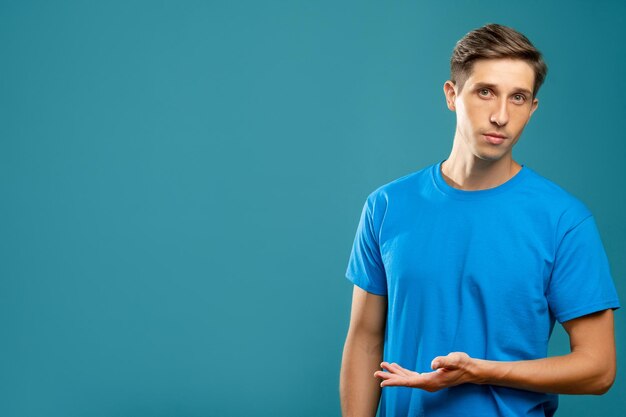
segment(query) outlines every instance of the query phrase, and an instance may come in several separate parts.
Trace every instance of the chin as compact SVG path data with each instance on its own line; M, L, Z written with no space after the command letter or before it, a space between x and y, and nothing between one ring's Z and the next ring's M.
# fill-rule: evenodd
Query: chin
M480 159L486 161L495 162L500 160L507 154L501 154L499 153L495 154L479 153L475 153L475 156Z

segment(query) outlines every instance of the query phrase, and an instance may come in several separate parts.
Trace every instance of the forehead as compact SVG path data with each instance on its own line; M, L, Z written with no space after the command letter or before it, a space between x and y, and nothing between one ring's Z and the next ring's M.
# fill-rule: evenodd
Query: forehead
M466 83L473 85L481 83L495 85L505 89L524 89L532 92L534 81L534 71L530 64L523 60L515 59L482 59L476 61L473 66L471 74Z

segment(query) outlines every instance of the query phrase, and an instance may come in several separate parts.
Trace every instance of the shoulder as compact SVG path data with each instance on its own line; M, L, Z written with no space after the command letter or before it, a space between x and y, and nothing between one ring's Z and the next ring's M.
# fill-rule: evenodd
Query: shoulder
M412 193L412 192L425 183L431 180L432 170L433 165L429 165L418 170L414 171L390 181L379 186L368 195L368 200L373 204L384 204L389 202L390 200L400 198Z
M529 194L528 197L533 199L546 208L551 216L555 217L558 223L560 228L570 229L592 215L588 206L578 197L555 182L549 179L532 169L528 168L528 180L525 189Z
M415 191L423 187L430 178L432 165L430 165L387 182L379 186L369 193L366 200L365 207L366 212L374 221L374 225L381 225L388 211L391 206L403 206L411 195L415 195Z

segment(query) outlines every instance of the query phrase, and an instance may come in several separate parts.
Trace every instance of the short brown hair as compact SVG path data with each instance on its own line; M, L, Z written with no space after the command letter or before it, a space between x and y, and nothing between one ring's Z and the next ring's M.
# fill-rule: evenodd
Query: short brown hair
M471 31L458 41L453 51L450 63L451 69L451 81L458 85L460 94L465 82L471 74L474 62L479 59L492 59L505 58L522 59L529 63L534 70L535 76L533 91L533 100L536 96L545 79L547 72L547 66L543 59L542 55L524 35L509 27L493 23Z

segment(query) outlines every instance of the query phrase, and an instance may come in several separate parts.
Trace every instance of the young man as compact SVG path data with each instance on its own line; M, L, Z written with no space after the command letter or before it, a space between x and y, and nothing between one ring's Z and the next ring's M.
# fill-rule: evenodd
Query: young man
M344 416L374 416L380 405L380 416L553 416L558 404L558 394L603 394L612 386L616 371L613 313L620 305L594 218L582 201L511 157L513 148L538 105L537 93L548 71L541 54L525 36L508 27L490 24L469 33L457 43L451 61L451 79L443 84L447 106L458 115L452 150L447 159L381 186L368 196L362 211L346 274L354 284L350 326L344 349L340 380L341 405ZM547 358L548 341L557 319L570 336L571 354Z

